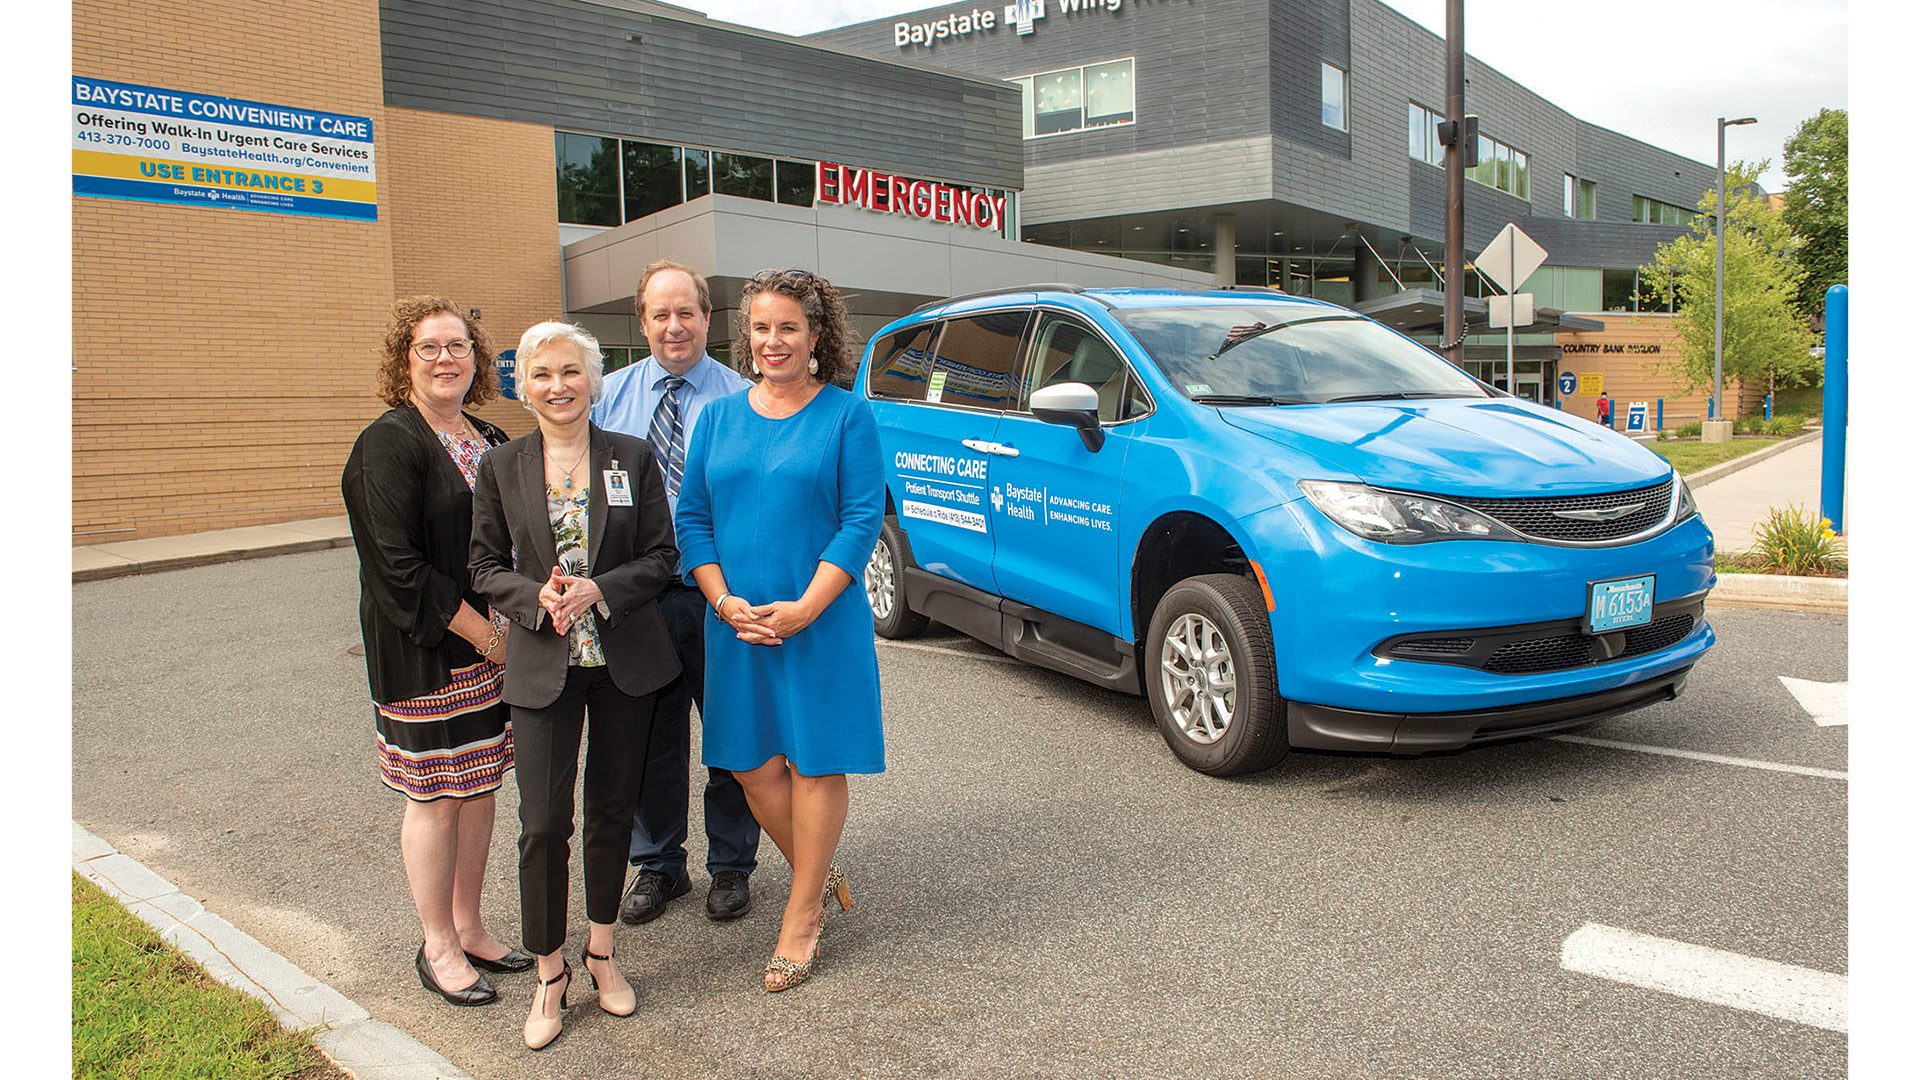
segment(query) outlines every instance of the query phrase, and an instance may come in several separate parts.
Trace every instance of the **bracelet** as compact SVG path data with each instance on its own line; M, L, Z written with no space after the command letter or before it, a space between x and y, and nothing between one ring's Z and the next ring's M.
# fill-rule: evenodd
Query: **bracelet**
M490 655L499 644L505 635L505 627L495 624L485 647L479 651L483 659Z
M722 609L726 600L736 597L733 593L727 592L722 595L713 605L715 614L725 620L726 618Z

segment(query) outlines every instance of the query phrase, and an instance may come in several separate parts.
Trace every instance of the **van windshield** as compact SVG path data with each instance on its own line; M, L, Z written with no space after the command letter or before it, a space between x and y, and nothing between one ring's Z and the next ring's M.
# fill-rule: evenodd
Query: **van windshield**
M1230 405L1299 404L1369 400L1396 400L1493 396L1483 385L1434 353L1361 316L1320 309L1299 310L1270 305L1206 306L1122 310L1115 313L1177 389L1199 402Z

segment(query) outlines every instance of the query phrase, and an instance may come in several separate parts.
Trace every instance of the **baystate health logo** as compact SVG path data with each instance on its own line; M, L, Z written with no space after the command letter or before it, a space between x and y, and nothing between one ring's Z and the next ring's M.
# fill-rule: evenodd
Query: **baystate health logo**
M1014 26L1017 35L1026 36L1034 33L1036 21L1043 21L1046 17L1045 0L1016 0L1004 8L1003 23Z
M993 507L996 512L1002 511L1004 506L1004 497L1000 487L997 485L993 487L991 494L991 502Z

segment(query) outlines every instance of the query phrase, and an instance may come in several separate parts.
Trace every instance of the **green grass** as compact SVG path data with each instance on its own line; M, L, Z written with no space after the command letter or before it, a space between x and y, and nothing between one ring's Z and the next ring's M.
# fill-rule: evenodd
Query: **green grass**
M1776 390L1774 416L1796 415L1817 418L1823 414L1824 386L1803 386Z
M314 1048L309 1038L283 1030L262 1002L213 980L188 958L165 942L147 925L77 873L73 877L72 1068L74 1077L259 1078L298 1078L308 1080L345 1076Z
M1773 446L1783 440L1769 437L1741 437L1727 443L1708 444L1693 440L1675 440L1649 442L1642 444L1668 459L1682 476Z

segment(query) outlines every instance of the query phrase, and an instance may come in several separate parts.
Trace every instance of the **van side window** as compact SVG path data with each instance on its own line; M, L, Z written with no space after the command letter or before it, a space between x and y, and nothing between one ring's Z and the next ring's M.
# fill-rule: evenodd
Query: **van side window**
M1015 374L1032 311L1018 310L959 317L948 320L937 346L933 371L935 379L945 375L939 399L944 404L992 410L1017 408L1018 395Z
M1043 316L1037 335L1022 400L1023 407L1034 391L1052 385L1073 382L1091 386L1099 396L1099 417L1102 422L1116 422L1146 408L1143 403L1137 410L1129 408L1132 399L1143 397L1120 356L1097 332L1076 320L1050 314Z
M923 401L926 395L927 381L933 354L932 342L939 330L939 323L929 323L897 331L875 345L869 371L869 397Z

